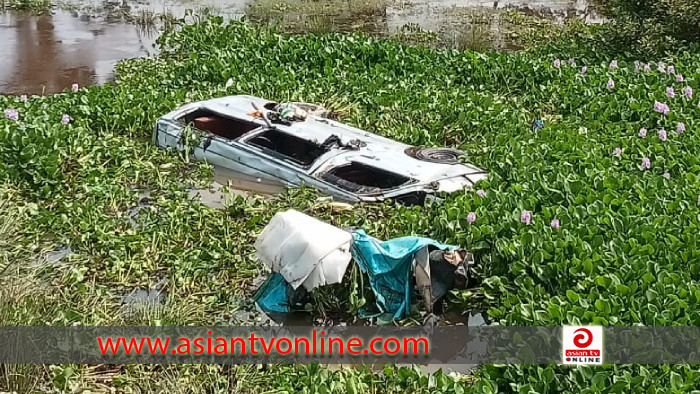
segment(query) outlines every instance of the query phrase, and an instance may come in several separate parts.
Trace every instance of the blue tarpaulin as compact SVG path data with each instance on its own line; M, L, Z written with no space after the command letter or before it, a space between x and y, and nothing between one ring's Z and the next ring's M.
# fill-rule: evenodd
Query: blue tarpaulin
M289 312L286 288L287 290L287 283L281 274L277 273L272 273L258 290L253 298L258 304L263 311L270 313L285 313Z
M396 319L409 315L412 290L411 274L413 261L415 252L427 246L431 246L441 249L453 249L457 247L439 243L429 238L410 236L397 238L387 241L380 241L368 235L362 230L358 230L353 233L354 242L351 247L351 253L362 271L368 275L371 286L376 298L376 303L381 313L389 313Z

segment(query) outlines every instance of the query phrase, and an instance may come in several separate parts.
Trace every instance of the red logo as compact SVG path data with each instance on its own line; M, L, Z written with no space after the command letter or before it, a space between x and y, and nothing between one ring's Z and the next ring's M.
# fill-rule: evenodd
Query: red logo
M574 331L574 333L583 332L574 336L573 341L574 345L580 348L584 348L589 346L593 340L593 336L590 330L585 328L581 328Z
M603 326L562 326L562 359L564 364L583 365L595 364L600 365L603 360Z

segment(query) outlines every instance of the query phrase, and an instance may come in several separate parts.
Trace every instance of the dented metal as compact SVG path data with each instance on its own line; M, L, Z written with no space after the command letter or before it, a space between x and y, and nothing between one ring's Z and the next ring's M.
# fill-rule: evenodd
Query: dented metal
M287 186L311 186L338 200L348 202L377 201L389 198L401 199L412 196L421 201L437 192L450 193L470 187L486 177L485 171L455 159L464 154L453 149L417 148L309 112L303 121L289 121L271 122L271 118L280 120L279 114L269 110L276 103L252 96L239 95L219 98L188 104L159 118L153 134L153 142L160 147L181 150L188 149L183 141L184 132L192 123L186 117L203 111L224 121L244 122L249 130L234 138L227 138L206 130L199 130L202 140L190 148L193 159L207 162L263 184L277 184ZM267 137L273 130L276 136L292 136L294 141L311 142L320 154L306 165L297 158L287 156ZM376 179L362 179L357 183L342 177L358 177L356 169L368 169L367 174L376 170ZM385 182L394 178L402 183L385 187L362 183ZM271 144L260 147L260 141ZM332 175L340 170L340 176Z

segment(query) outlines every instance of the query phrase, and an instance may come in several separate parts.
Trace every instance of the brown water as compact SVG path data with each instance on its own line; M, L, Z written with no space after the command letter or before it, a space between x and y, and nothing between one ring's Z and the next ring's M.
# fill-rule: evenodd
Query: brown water
M235 11L244 7L244 0L235 1L149 0L94 0L80 2L80 6L68 6L72 9L55 8L50 14L37 16L26 13L0 12L0 90L0 94L49 94L68 89L75 83L81 86L104 83L114 78L114 66L119 60L151 55L157 52L155 46L161 14L176 18L183 17L187 9L204 10L234 17L238 16Z
M31 94L54 93L70 87L74 82L82 86L103 83L112 78L114 65L120 59L144 56L148 54L147 45L135 26L122 23L108 23L81 18L75 14L67 11L58 11L53 15L35 16L7 13L0 16L0 67L0 93L11 94Z
M365 5L376 3L350 2L346 8L337 6L341 0L281 0L293 6L281 9L272 0L135 0L91 0L69 9L54 9L50 14L42 16L0 12L0 94L47 94L61 91L76 83L81 86L104 83L114 78L114 65L121 59L146 56L156 53L155 42L162 20L161 15L171 18L182 18L189 8L196 13L204 11L222 15L228 18L238 18L246 14L253 19L268 21L280 19L293 31L318 30L331 30L338 31L361 30L381 36L389 36L400 31L403 26L411 24L438 34L442 43L470 48L491 47L503 49L518 49L508 41L499 17L502 10L518 10L527 14L558 21L573 17L596 23L601 21L584 0L513 0L499 1L475 0L420 0L409 2L401 0L375 0L377 5L370 7Z

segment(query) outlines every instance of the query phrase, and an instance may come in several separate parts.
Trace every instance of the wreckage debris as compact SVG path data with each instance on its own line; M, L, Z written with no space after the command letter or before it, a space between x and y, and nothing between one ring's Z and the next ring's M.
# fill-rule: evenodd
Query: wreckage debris
M466 153L450 148L413 147L330 119L326 110L313 104L303 103L279 103L252 96L241 95L217 98L188 104L161 117L157 122L153 135L153 142L159 147L190 151L189 157L226 169L243 178L261 179L261 184L273 183L282 186L298 187L302 185L312 187L341 202L374 202L391 199L407 204L419 204L441 192L450 193L469 188L487 176L485 171L464 162ZM201 142L191 143L191 129L201 137Z
M410 236L381 241L368 235L362 229L342 230L294 210L277 213L263 230L255 244L258 259L271 268L273 272L255 294L254 299L265 312L284 313L303 307L305 296L318 287L341 282L350 262L355 261L362 273L368 276L370 286L375 297L375 312L366 309L360 310L360 317L382 317L386 320L395 320L408 316L416 286L428 313L433 313L436 306L452 288L467 288L474 259L471 253L451 245L442 244L429 238Z

